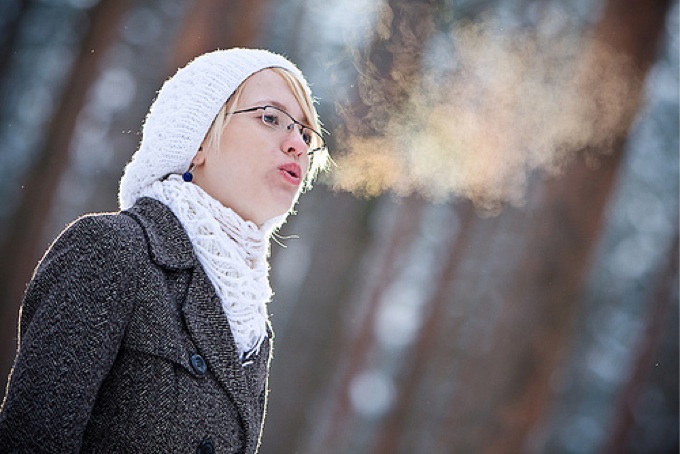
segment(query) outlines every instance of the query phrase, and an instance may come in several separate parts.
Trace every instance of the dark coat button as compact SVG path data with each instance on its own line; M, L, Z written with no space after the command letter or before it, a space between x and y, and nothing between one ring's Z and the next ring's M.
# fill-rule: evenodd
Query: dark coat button
M199 354L195 354L190 358L190 362L192 367L197 374L202 376L206 374L207 370L207 366L205 360Z
M196 454L214 454L215 450L214 445L211 440L207 439L207 440L202 441L197 448Z

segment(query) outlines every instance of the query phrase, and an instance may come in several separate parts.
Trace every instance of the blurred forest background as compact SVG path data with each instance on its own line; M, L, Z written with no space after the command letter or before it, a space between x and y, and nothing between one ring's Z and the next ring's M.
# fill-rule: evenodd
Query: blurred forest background
M276 296L270 307L276 337L269 407L261 453L678 453L678 55L679 2L668 0L348 0L344 1L270 0L3 0L0 4L0 330L0 384L4 387L15 349L17 315L23 290L41 254L66 224L85 212L116 211L117 180L137 145L144 115L163 81L196 55L212 49L239 46L270 48L296 61L313 85L336 165L299 204L299 214L289 220L272 252L272 280Z

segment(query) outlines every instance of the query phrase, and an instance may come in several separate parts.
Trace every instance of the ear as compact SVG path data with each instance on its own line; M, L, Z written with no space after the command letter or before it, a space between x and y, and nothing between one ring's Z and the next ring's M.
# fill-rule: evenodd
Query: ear
M205 154L203 145L201 145L193 158L191 162L192 166L201 166L205 161Z

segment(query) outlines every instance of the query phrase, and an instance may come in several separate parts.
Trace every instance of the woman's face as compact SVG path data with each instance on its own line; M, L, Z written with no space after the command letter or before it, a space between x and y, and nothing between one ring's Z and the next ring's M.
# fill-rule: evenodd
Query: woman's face
M195 166L193 181L214 198L233 210L243 218L253 222L259 226L268 220L284 214L291 209L309 167L309 158L306 145L297 127L291 131L274 129L262 122L262 109L250 112L233 114L223 131L218 149L207 140L192 162ZM271 70L263 70L248 78L234 110L238 110L267 105L277 106L302 123L307 124L302 109L284 79Z

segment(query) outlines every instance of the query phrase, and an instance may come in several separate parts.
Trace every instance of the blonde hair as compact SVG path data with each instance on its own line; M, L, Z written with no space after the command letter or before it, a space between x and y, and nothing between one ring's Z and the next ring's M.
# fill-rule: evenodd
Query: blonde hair
M318 114L314 106L314 100L298 78L285 69L277 67L271 67L263 70L270 70L281 76L293 94L307 120L308 125L320 133L322 132ZM224 104L218 113L205 136L208 143L218 149L221 140L222 132L229 122L245 86L252 75L242 82ZM312 153L309 170L302 187L302 191L310 189L319 172L327 169L330 162L329 151L325 148Z

